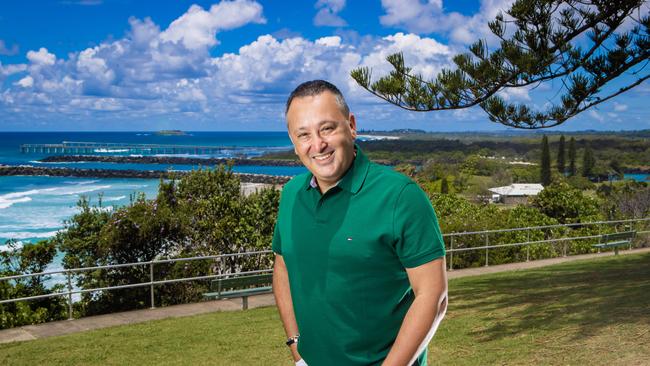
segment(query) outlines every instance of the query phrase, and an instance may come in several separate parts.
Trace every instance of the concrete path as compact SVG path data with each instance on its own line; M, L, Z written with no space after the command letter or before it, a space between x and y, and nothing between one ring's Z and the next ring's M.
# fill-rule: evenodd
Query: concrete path
M218 311L241 311L242 307L241 299L228 299L171 306L160 308L139 310L87 317L78 319L52 322L42 324L25 326L0 331L0 343L31 340L114 326L144 322L154 320L203 314ZM612 251L604 253L580 255L517 263L448 271L448 279L509 271L536 268L565 262L609 256L613 255ZM249 308L275 305L273 294L266 294L249 297ZM621 255L645 253L650 253L650 248L619 251Z

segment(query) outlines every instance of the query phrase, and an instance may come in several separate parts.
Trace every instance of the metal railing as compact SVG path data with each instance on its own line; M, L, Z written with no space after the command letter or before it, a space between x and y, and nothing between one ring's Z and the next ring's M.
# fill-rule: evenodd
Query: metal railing
M59 296L66 296L68 301L68 318L73 320L73 304L72 295L84 293L119 289L143 287L150 286L150 307L155 309L155 286L165 284L210 279L214 279L223 278L235 275L246 275L264 273L270 273L272 269L263 269L233 273L227 273L159 280L155 280L154 275L154 266L158 264L182 262L213 259L212 260L241 256L249 256L271 254L271 250L250 252L236 253L219 255L153 260L152 261L98 266L69 269L0 277L0 281L13 280L25 278L55 275L56 274L65 274L67 281L67 291L10 299L0 300L0 304L41 299ZM106 269L142 267L149 266L149 282L101 287L86 289L74 289L72 285L72 273L78 273Z
M155 265L159 264L206 260L220 260L224 258L243 256L250 256L272 254L271 249L261 251L247 252L218 255L155 260L142 262L77 268L1 277L0 281L15 280L25 278L62 274L66 276L66 291L33 296L10 299L0 300L0 304L9 303L61 296L67 297L68 317L72 320L73 312L73 300L72 295L92 292L141 287L150 287L150 307L155 309L155 285L202 280L271 272L272 268L230 273L215 274L158 280L154 279ZM596 235L572 236L523 242L496 244L490 244L490 234L521 231L527 231L530 239L530 231L581 226L628 224L634 223L638 226L641 223L650 221L650 216L649 218L569 224L563 224L466 232L457 232L445 234L442 236L450 239L450 244L446 254L450 256L449 265L449 270L453 270L453 259L454 253L471 251L484 250L486 255L485 266L489 266L489 250L499 248L518 246L529 246L535 244L550 244L562 242L600 238L604 233L600 232ZM85 289L75 289L72 285L72 274L104 269L144 267L149 266L149 281L131 284L100 287ZM456 238L471 235L484 236L485 245L468 247L454 247ZM638 234L648 234L650 230L636 230ZM566 256L566 244L564 246L562 255ZM530 254L527 252L527 262ZM639 227L632 227L633 230Z
M530 235L531 231L558 228L585 227L598 225L601 230L603 225L637 224L629 228L640 234L649 234L650 230L638 230L639 223L650 222L650 217L646 218L591 222L581 223L559 224L529 227L489 230L469 232L456 232L442 235L449 238L449 247L446 251L450 258L449 263L449 270L453 270L453 261L454 253L459 252L481 250L485 250L485 266L489 266L489 249L492 249L517 246L527 246L527 257L526 261L529 261L530 255L529 251L530 245L539 244L554 244L552 243L601 238L604 233L600 232L596 235L576 236L572 236L540 240L530 241ZM527 231L528 236L528 240L524 242L509 243L490 245L490 234L494 234L510 232L516 232L519 231ZM484 236L485 245L460 248L458 247L454 248L455 238L461 236L468 236L475 235ZM563 256L566 256L567 246L563 245Z

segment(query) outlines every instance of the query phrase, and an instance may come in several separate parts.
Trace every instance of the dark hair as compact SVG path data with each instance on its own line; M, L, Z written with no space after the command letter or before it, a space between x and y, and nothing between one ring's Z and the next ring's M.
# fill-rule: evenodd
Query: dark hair
M298 85L290 94L286 103L285 114L287 113L294 98L298 98L310 96L315 96L327 91L331 92L334 96L342 114L347 118L350 112L349 108L340 90L335 85L324 80L311 80Z

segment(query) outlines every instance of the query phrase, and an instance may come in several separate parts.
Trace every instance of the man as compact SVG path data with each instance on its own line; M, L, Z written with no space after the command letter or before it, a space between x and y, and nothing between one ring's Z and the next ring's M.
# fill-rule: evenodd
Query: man
M426 347L446 309L447 286L444 257L445 250L435 214L427 197L413 181L389 168L372 163L354 142L356 135L356 121L339 90L327 81L316 80L301 84L291 94L287 102L286 113L288 132L296 153L309 172L295 177L283 189L273 241L275 256L273 287L276 301L293 357L297 365L321 366L376 365L426 365Z

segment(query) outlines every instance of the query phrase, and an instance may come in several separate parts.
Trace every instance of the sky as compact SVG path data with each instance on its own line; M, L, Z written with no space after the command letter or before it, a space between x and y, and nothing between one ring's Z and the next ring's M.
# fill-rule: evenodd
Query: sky
M372 67L375 76L392 70L384 59L394 52L403 52L408 65L426 77L432 77L443 68L453 67L452 57L480 38L494 44L486 24L500 11L508 9L513 0L331 0L271 1L238 0L230 1L137 0L24 0L3 2L0 6L0 131L136 131L170 129L193 131L280 131L284 129L284 104L289 93L301 82L316 79L330 80L341 89L357 119L358 128L367 130L420 129L431 131L502 131L508 128L490 121L480 108L422 113L406 111L382 101L361 88L349 76L352 69L362 66ZM566 122L552 130L629 130L650 128L650 86L647 82ZM557 84L505 91L501 95L508 100L525 102L538 107L558 100Z

